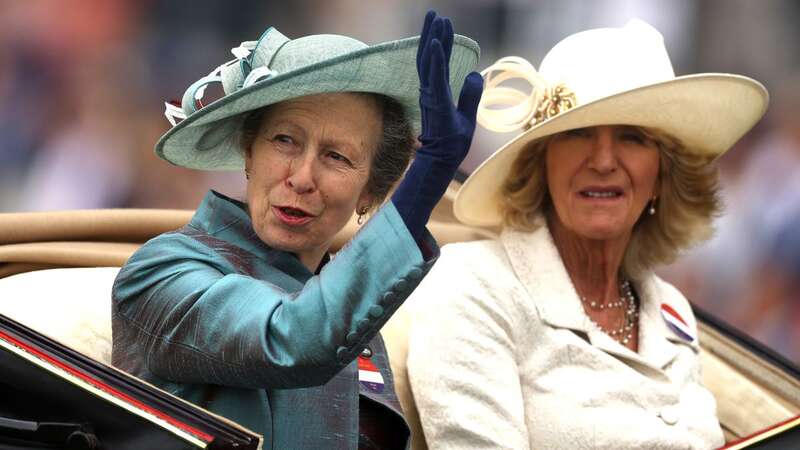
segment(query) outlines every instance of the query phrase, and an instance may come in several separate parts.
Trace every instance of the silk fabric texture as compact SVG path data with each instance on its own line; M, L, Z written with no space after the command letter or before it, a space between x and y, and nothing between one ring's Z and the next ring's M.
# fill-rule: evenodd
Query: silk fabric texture
M136 252L121 270L114 284L112 313L114 365L172 393L237 422L265 437L264 449L354 449L358 444L358 405L360 397L376 402L385 412L402 417L394 392L391 372L379 330L427 272L433 260L426 261L391 203L387 203L315 276L292 254L267 247L255 234L243 204L210 191L187 227L155 237ZM385 383L381 393L359 388L356 358L367 345L374 352L371 361L378 367ZM439 254L433 238L428 233L426 242Z

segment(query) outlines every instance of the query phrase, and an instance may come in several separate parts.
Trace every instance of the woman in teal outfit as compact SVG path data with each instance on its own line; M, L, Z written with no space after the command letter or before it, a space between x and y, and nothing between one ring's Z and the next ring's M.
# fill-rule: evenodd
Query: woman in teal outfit
M386 353L378 331L424 276L438 255L438 248L424 225L469 148L482 87L480 75L471 72L478 60L478 44L454 33L448 19L428 13L421 36L373 46L343 36L317 35L291 40L271 28L256 42L247 42L232 50L236 58L189 87L180 106L167 104L167 115L175 125L156 145L156 154L174 164L197 169L244 169L247 180L246 203L210 191L187 226L147 242L123 267L113 287L113 364L188 400L263 434L267 449L406 448L409 433L395 396ZM335 235L356 211L361 219L370 210L372 217L334 259L327 252ZM206 85L221 82L226 96L205 106L202 101ZM413 132L419 132L420 148L390 201L382 202L408 165L413 149ZM451 99L460 91L457 107Z

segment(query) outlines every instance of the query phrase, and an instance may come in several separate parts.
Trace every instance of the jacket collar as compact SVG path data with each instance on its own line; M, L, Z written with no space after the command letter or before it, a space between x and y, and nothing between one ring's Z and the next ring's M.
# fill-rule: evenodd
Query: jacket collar
M302 264L297 256L292 253L270 247L263 242L255 232L245 203L230 198L211 189L205 196L192 219L189 225L205 232L209 235L234 245L250 253L267 264L284 272L299 282L304 283L314 275ZM329 260L327 253L322 261L321 266Z
M579 297L573 285L543 217L538 218L539 227L534 232L524 232L508 229L503 230L500 238L509 258L512 268L529 295L540 318L551 327L570 329L586 335L590 344L608 353L651 368L664 369L678 354L678 345L690 345L697 351L697 340L690 344L680 338L666 326L661 313L661 305L666 304L679 311L683 311L683 317L691 317L687 302L677 291L650 272L639 280L632 281L640 299L639 338L639 353L632 352L595 327L585 313ZM689 326L694 327L693 321Z

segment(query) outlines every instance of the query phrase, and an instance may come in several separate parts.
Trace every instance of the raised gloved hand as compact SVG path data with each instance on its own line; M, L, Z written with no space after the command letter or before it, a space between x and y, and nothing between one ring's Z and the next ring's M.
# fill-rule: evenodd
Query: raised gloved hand
M402 182L392 197L392 201L413 237L419 240L434 207L445 192L457 169L468 153L476 125L476 114L483 87L482 77L475 71L466 76L459 98L458 107L454 105L449 84L449 62L454 38L452 25L449 19L438 16L431 10L426 16L417 53L417 67L420 80L420 99L422 130L419 139L422 145Z

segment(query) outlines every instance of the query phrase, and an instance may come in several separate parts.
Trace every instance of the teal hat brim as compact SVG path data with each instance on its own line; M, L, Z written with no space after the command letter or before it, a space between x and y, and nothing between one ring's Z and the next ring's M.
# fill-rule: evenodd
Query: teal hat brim
M239 142L242 121L245 113L279 102L308 95L339 92L366 92L386 95L398 101L404 109L416 135L420 133L420 115L418 102L419 82L416 66L416 56L419 36L371 46L271 77L225 96L190 115L163 135L156 144L155 153L161 158L175 165L202 170L242 170L244 166L243 152ZM474 40L455 34L450 64L450 84L454 99L458 98L465 76L476 68L479 57L479 46Z

